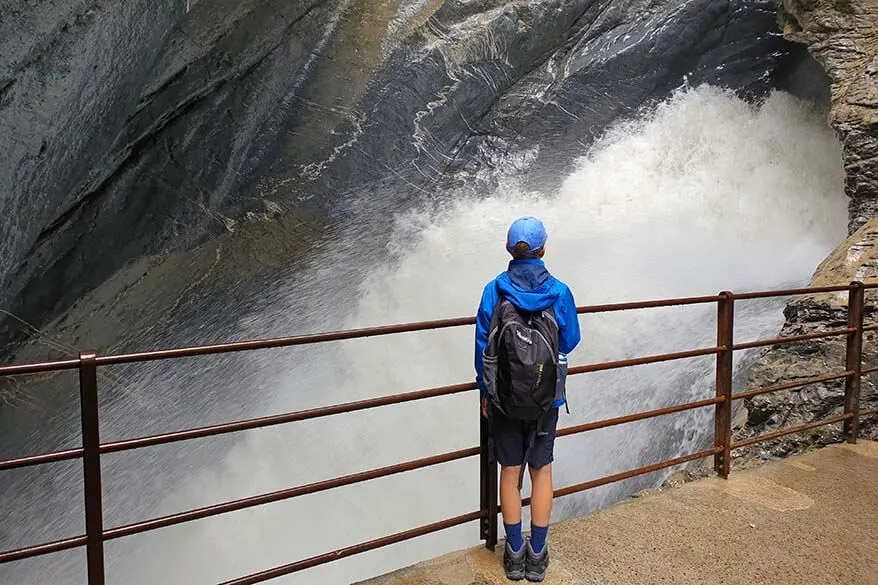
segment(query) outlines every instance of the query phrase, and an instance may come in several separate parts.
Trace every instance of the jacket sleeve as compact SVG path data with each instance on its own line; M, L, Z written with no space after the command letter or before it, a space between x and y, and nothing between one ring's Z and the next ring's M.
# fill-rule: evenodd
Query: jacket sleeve
M497 288L495 282L491 281L484 289L476 317L475 338L475 354L474 358L476 374L476 381L482 398L486 397L487 393L482 380L483 367L482 360L484 350L487 344L489 329L493 311L497 303L498 297Z
M576 311L576 306L575 301L569 287L565 286L562 294L556 306L556 316L559 326L559 351L563 354L568 354L574 350L581 340L581 335L579 321Z

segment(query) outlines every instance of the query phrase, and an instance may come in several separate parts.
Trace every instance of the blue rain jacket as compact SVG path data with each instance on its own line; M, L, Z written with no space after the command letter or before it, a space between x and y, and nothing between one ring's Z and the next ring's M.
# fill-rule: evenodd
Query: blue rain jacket
M580 342L581 336L574 298L568 286L550 274L541 259L516 259L509 263L508 270L487 284L483 292L476 320L475 349L475 360L476 378L482 398L487 395L482 379L482 357L487 342L492 315L501 295L517 307L528 312L540 311L553 307L555 317L559 327L559 350L564 359ZM561 399L554 402L553 407L558 407L564 404L565 400Z

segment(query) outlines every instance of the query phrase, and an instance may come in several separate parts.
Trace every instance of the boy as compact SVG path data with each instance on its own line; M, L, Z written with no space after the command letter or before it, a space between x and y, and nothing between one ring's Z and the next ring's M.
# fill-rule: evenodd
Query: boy
M559 407L566 403L565 385L568 355L581 340L574 299L567 285L550 275L543 262L547 233L541 221L534 217L521 217L508 230L506 248L513 258L507 270L485 286L477 316L475 344L475 365L481 397L482 416L489 418L497 460L500 465L500 504L506 536L504 566L507 578L513 580L543 581L549 563L547 537L553 499L552 462ZM528 466L532 484L530 539L526 543L522 538L520 490L524 464Z

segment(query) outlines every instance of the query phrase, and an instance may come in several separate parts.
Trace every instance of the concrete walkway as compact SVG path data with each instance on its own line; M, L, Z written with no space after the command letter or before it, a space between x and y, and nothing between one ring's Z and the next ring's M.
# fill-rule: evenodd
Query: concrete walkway
M878 443L862 442L857 445L837 445L746 471L733 472L729 480L710 478L631 500L588 516L555 525L550 534L552 562L545 584L572 585L589 584L612 585L686 584L759 585L878 585ZM371 585L476 585L505 584L498 547L496 556L481 548L449 555L367 582Z

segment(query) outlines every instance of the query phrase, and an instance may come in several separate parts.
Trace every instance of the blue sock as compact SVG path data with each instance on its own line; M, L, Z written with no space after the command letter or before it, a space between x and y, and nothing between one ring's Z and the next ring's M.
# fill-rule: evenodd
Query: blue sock
M534 552L539 553L545 548L548 531L548 526L543 527L531 524L531 545Z
M524 543L522 536L522 527L521 522L514 524L504 524L506 534L506 538L511 547L515 551L520 551Z

